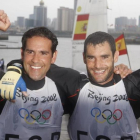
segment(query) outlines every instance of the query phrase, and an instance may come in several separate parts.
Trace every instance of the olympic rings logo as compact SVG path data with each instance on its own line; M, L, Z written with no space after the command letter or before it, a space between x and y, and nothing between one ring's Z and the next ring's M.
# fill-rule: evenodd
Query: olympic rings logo
M35 123L36 122L39 124L43 124L47 121L46 120L50 119L51 115L51 111L49 110L45 110L41 113L37 110L35 110L31 111L30 115L29 112L27 109L23 108L22 108L20 109L19 110L19 116L24 119L26 123L31 125ZM34 121L30 122L27 120L30 116L33 120ZM23 116L21 112L24 111L28 113L24 116ZM43 122L39 121L40 118L41 120L41 116L44 121ZM37 112L38 116L37 114L35 118L35 115L32 114L36 114ZM47 116L43 115L46 113L47 113Z
M109 123L107 124L113 125L114 124L122 118L122 111L120 109L116 109L112 114L112 111L108 109L104 110L101 114L101 110L100 109L95 107L96 108L92 108L91 113L91 114L95 119L98 123L103 123L107 121ZM103 121L99 121L97 118L102 115L103 119ZM110 122L110 120L112 117L113 115L114 122ZM93 111L95 110L98 110L98 112L94 115ZM105 113L105 112L109 112L110 115L106 116ZM119 117L117 118L118 117L114 114L118 114L119 111Z

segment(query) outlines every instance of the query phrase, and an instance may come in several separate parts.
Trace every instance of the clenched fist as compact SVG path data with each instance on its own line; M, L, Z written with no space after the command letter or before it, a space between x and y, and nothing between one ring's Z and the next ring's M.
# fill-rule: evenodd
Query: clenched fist
M5 31L8 29L11 24L7 15L3 10L0 10L0 30Z

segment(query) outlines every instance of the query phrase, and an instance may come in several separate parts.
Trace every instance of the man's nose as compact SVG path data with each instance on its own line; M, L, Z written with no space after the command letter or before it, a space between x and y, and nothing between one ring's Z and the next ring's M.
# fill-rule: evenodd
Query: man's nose
M39 55L36 53L35 53L32 58L32 61L35 63L39 61Z
M102 62L100 59L96 59L95 62L95 67L97 68L101 68Z

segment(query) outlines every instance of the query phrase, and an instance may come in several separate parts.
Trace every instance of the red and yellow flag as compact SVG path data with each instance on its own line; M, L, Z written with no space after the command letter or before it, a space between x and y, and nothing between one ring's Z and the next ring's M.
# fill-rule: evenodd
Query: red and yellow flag
M126 44L125 43L124 34L122 34L117 38L115 40L116 46L116 50L120 51L119 52L119 55L122 55L127 54Z
M77 16L77 20L75 28L73 40L85 40L87 31L88 20L89 18L89 14L84 14L86 15L79 15Z

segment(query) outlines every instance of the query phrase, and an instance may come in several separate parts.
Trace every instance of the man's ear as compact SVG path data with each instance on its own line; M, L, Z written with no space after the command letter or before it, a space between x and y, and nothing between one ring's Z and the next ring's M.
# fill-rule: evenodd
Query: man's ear
M57 56L57 52L58 54L57 49L53 54L51 62L51 64L54 64L56 60Z
M86 57L83 51L83 61L86 65Z
M24 52L22 48L20 49L21 51L21 58L23 61Z
M116 51L114 54L114 62L116 63L118 61L119 55L119 51Z

